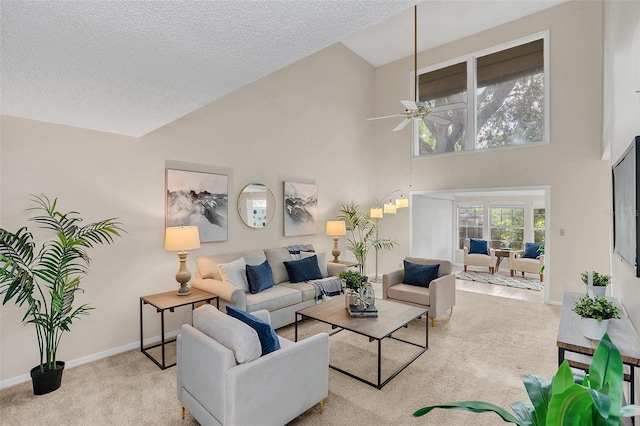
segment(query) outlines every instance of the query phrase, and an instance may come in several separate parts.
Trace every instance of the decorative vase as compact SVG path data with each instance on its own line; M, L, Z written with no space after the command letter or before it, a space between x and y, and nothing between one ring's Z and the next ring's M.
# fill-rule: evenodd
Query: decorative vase
M358 302L358 293L350 289L345 289L345 308L349 308L349 305L356 305Z
M373 287L370 283L365 283L360 287L358 295L361 303L365 308L371 306L375 304L375 293Z
M590 339L596 340L600 340L606 332L608 327L609 320L607 319L600 321L593 318L589 318L581 317L581 324L582 332L584 336Z
M65 364L63 361L56 361L56 368L53 370L47 370L43 372L40 371L40 366L33 367L30 372L32 381L34 395L43 395L55 391L61 386L62 376Z

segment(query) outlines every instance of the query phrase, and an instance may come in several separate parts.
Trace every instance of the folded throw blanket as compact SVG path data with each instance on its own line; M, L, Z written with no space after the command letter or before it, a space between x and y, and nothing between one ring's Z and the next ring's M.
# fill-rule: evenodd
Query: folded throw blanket
M331 297L343 293L342 282L338 277L329 277L320 279L311 281L309 282L314 285L316 289L316 300L327 300Z

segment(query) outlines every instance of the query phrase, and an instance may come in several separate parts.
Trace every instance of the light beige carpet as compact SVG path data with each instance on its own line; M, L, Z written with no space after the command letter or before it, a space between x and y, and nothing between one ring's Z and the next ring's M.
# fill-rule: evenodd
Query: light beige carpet
M512 402L527 398L519 377L521 373L534 372L546 378L552 376L557 366L556 336L560 312L559 307L458 291L453 316L445 315L437 320L435 328L429 328L429 349L381 390L376 389L330 369L329 395L322 416L314 406L290 425L342 425L365 424L388 425L504 425L494 414L476 414L438 410L420 418L413 418L410 413L425 405L453 400L478 399L492 402L505 408ZM30 382L0 391L0 424L17 425L197 425L191 415L181 421L175 386L175 367L162 371L137 350L66 370L61 389L47 395L33 396ZM331 337L331 362L375 381L376 375L376 343L344 331ZM408 359L416 348L386 340L383 349L383 376ZM418 342L423 341L425 323L423 319L410 323L409 328L400 331L403 337ZM301 338L327 328L323 324L305 320L300 329ZM293 325L277 331L284 337L293 338Z

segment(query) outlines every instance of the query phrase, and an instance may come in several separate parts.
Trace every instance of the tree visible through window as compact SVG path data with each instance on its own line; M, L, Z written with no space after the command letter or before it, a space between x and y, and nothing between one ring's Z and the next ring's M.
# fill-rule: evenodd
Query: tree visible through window
M491 236L490 243L490 248L510 248L513 250L519 250L523 248L524 230L524 207L490 207L489 211L490 221L490 232Z
M465 61L419 75L419 100L432 107L456 102L467 102L467 93L476 93L476 114L468 118L467 108L436 113L453 121L448 125L418 122L418 155L424 156L468 150L544 142L545 128L545 89L544 38L482 56L471 56ZM471 69L475 76L476 88L467 86L467 69ZM469 142L467 130L476 128L477 132Z
M533 208L533 218L534 238L534 242L536 243L545 244L545 227L546 223L545 208Z
M483 239L483 227L484 225L483 210L482 206L462 206L458 208L458 218L459 240L459 249L463 249L466 241L470 238Z

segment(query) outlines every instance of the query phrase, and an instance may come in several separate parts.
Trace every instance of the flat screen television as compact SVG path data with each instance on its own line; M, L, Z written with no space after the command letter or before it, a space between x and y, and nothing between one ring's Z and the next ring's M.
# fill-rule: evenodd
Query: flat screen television
M640 176L637 171L640 163L640 136L636 136L621 158L612 168L613 196L613 205L614 251L635 270L636 276L640 278L640 269L637 264L640 254L638 243L640 239L640 216L638 215L640 198Z

